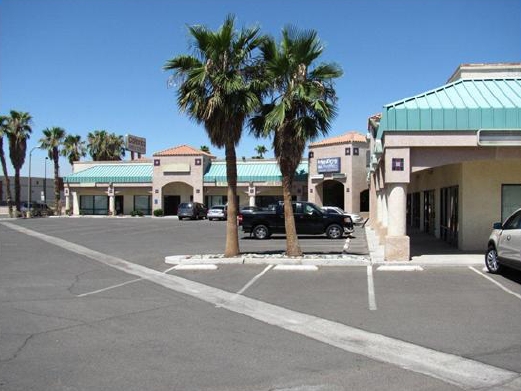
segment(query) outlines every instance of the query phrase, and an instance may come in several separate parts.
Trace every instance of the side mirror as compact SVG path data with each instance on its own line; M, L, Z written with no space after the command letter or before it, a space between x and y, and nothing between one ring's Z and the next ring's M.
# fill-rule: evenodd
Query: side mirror
M493 225L493 229L498 230L502 230L503 228L502 223L498 222L500 223L494 223Z

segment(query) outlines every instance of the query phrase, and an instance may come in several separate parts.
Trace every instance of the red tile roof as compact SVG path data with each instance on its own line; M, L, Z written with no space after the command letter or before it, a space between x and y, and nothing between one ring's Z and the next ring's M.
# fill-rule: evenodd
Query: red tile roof
M212 158L216 157L208 153L204 152L200 150L187 145L180 145L175 147L174 147L158 152L154 153L153 156L199 156L204 155Z
M355 131L351 131L342 135L330 138L317 142L311 143L308 147L315 147L331 145L358 142L367 142L366 136L363 135Z

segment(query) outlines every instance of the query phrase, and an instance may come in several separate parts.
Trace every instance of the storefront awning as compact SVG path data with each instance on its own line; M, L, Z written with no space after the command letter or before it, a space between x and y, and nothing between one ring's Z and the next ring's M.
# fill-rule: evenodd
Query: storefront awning
M402 131L476 131L480 129L511 129L521 131L521 79L517 78L510 79L462 79L416 96L392 103L384 106L377 137L380 140L385 132Z
M258 161L237 162L237 170L238 182L281 182L282 178L282 175L276 161L263 161L259 159ZM226 162L222 161L214 162L212 164L204 176L204 183L215 182L223 183L227 182L226 167ZM297 169L294 180L297 181L307 181L308 171L308 161L300 163Z
M80 183L152 183L152 176L153 168L152 164L102 164L95 166L64 177L64 182L69 184Z

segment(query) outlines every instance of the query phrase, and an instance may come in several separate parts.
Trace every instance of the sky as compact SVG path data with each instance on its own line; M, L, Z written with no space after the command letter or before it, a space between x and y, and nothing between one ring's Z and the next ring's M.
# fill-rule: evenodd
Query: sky
M442 86L461 63L521 62L521 0L241 0L0 0L0 114L7 115L12 110L29 112L33 118L31 138L28 142L28 152L39 144L43 128L58 126L85 139L89 132L102 129L121 135L130 134L146 138L148 158L154 153L178 145L187 144L197 148L207 144L215 157L224 158L224 150L211 145L203 127L192 121L177 108L175 88L167 88L169 73L161 70L167 60L181 54L192 54L186 26L198 24L217 30L228 13L235 14L237 27L258 25L262 32L278 39L282 28L287 25L316 30L325 47L321 61L338 63L345 73L335 84L338 100L338 116L334 119L328 138L354 130L366 134L368 117L381 111L384 105ZM236 151L238 158L255 156L256 145L265 145L269 151L265 157L274 157L269 140L255 139L246 128ZM37 149L32 152L32 176L44 176L46 152ZM60 175L68 175L72 170L63 157L60 161ZM21 175L28 175L28 155ZM50 175L53 166L48 162L46 173Z

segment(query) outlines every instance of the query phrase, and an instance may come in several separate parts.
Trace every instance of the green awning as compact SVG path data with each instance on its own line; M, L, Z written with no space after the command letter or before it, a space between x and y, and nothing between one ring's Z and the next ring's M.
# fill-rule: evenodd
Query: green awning
M259 161L237 162L237 168L238 182L281 182L282 178L282 175L276 161L267 161L257 160ZM212 162L212 164L204 176L204 183L217 182L222 183L227 182L226 168L226 164L223 160L218 162ZM307 181L308 173L308 161L300 163L297 169L294 180L297 181Z
M377 137L380 140L385 132L400 131L476 131L480 129L504 129L521 130L521 79L517 78L510 79L462 79L416 96L395 102L384 106Z
M152 164L101 164L92 167L64 177L64 182L72 184L75 183L147 183L152 183L152 178L153 168Z

